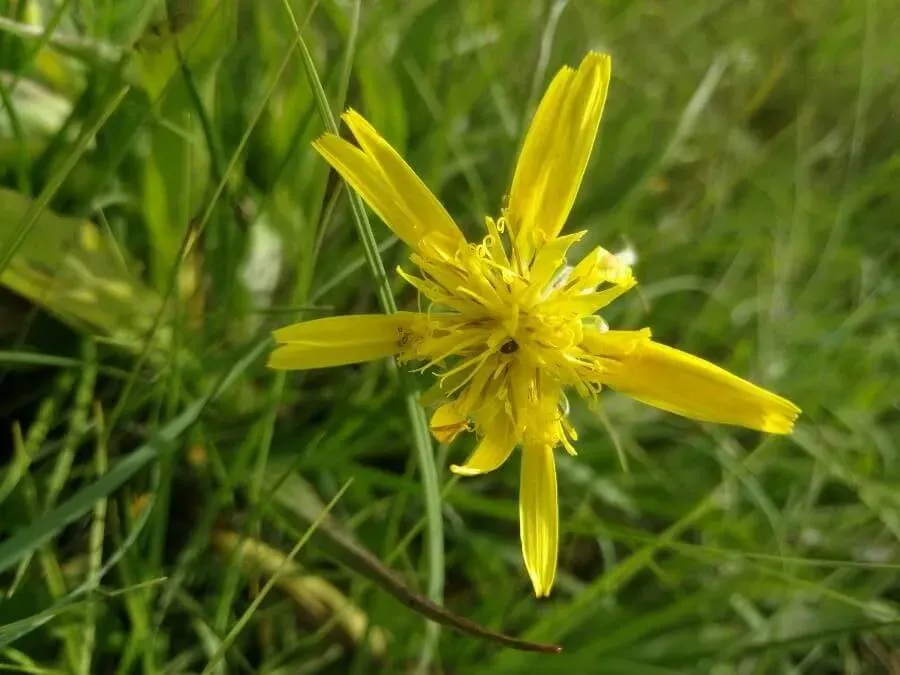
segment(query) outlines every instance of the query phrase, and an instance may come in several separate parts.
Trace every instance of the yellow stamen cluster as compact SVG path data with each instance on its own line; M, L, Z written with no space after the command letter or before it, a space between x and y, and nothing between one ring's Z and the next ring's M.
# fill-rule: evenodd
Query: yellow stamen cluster
M484 438L484 431L502 426L510 447L520 443L553 447L560 443L571 453L576 435L562 410L564 387L574 387L583 397L599 392L605 360L616 358L628 346L619 332L610 334L596 312L636 284L630 269L611 254L598 246L573 268L566 267L566 252L583 236L583 232L554 239L543 246L527 246L537 253L528 260L507 229L505 216L496 221L486 218L487 234L480 244L464 244L452 252L433 247L426 254L414 253L410 258L421 270L421 276L398 272L432 304L413 328L414 338L404 337L401 359L422 362L421 370L436 369L442 398L452 399L433 420L432 429L447 443L473 419L476 431ZM610 342L609 351L588 350L582 345L586 332L595 341ZM632 349L637 340L650 338L646 332L629 333L625 341Z

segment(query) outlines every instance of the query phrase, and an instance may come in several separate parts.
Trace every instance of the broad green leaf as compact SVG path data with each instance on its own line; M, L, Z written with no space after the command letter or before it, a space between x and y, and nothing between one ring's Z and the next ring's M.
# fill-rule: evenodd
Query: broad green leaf
M76 329L101 335L127 347L137 347L160 306L160 298L137 279L137 269L111 236L89 220L61 216L45 209L6 270L0 276L0 284L23 296ZM14 191L0 188L0 240L5 240L31 207L33 201ZM157 331L158 349L164 349L168 338L167 331Z

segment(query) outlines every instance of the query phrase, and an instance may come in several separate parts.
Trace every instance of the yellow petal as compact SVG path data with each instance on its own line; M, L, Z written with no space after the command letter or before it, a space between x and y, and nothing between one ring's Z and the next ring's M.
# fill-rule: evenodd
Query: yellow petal
M275 331L272 336L280 345L272 353L267 364L269 368L285 370L298 370L336 366L373 360L400 353L412 336L411 328L420 315L410 312L399 312L391 315L358 315L323 318L291 325Z
M436 409L431 419L429 427L431 432L438 441L443 444L448 444L452 442L459 433L468 429L469 425L467 418L459 412L457 406L453 403L446 403Z
M390 144L378 134L374 127L357 112L351 109L341 116L373 164L377 165L392 188L416 222L416 228L420 235L436 234L448 244L464 244L464 237L453 220L436 197Z
M556 471L552 448L548 446L526 446L522 453L519 512L520 516L520 532L524 561L537 597L549 596L555 577L558 551L558 507Z
M463 465L451 465L450 469L454 474L462 476L474 476L490 472L502 465L509 457L516 444L516 440L511 423L505 415L499 415L489 423L483 436L472 454Z
M566 291L570 293L581 293L593 290L603 283L610 283L618 286L627 285L634 281L633 270L615 255L598 246L575 265L565 284Z
M566 65L555 76L548 87L534 115L524 141L516 166L509 197L508 221L513 235L523 249L530 243L537 223L536 218L541 196L541 189L546 179L545 169L552 151L556 128L559 124L561 111L565 108L568 93L575 71Z
M650 341L651 333L649 327L638 330L604 330L592 329L584 331L582 346L585 350L594 355L620 361Z
M597 291L577 295L561 293L551 297L547 302L553 304L560 311L572 312L584 316L591 315L608 305L637 285L637 281L632 277L624 280L619 284Z
M647 404L690 418L709 422L741 426L779 434L790 433L800 410L792 402L738 377L711 363L682 351L648 340L634 350L601 376L601 381L616 390L629 395Z
M437 199L402 158L360 114L349 109L342 117L359 143L361 148L333 134L325 134L313 143L314 147L364 200L395 234L414 249L421 250L432 243L452 255L465 240L455 223Z
M555 237L561 230L574 202L589 159L606 99L611 70L611 58L606 54L589 53L576 70L564 67L550 84L536 112L526 136L517 164L509 196L508 220L518 243L529 252L529 245L539 246L542 242Z
M325 134L314 142L313 146L359 195L378 216L399 238L412 247L416 246L418 239L416 221L397 197L394 189L375 163L361 150L349 142L333 134Z
M581 231L554 239L541 249L535 256L529 271L532 297L536 298L545 293L554 276L566 264L566 254L571 246L576 243L584 236L585 232Z

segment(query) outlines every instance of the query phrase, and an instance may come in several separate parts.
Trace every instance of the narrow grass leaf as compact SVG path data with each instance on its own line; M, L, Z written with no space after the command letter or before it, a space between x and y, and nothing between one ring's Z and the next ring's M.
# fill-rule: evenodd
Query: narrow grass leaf
M406 392L406 405L419 465L428 524L427 548L428 554L428 596L436 604L442 604L444 584L444 542L439 481L425 415L418 401L418 393L410 378L401 376ZM347 190L353 216L382 308L385 313L396 312L396 305L378 249L377 243L362 202L352 190ZM290 4L284 0L284 6L296 34L302 65L314 93L321 117L327 131L339 135L339 130L310 52L304 40ZM429 628L422 661L427 662L427 654L435 647L437 635Z
M291 563L312 535L321 524L352 483L352 479L346 482L321 512L305 533L295 545L256 596L247 609L232 628L223 640L221 646L202 672L202 675L210 675L218 665L231 645L252 617L269 592L285 572L289 571Z

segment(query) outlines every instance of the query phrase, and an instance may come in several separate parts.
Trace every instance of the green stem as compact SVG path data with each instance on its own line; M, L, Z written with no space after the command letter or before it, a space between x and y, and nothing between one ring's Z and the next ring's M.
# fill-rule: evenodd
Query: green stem
M413 433L413 438L420 470L426 508L427 530L427 546L429 567L428 584L428 597L438 605L442 602L444 583L444 548L440 493L438 475L424 412L418 402L418 393L410 378L401 376L400 379L405 391L407 411ZM364 249L365 255L381 306L385 313L395 313L397 309L383 263L378 252L378 246L361 199L351 190L347 191L354 222ZM284 5L297 36L297 44L304 69L316 99L320 115L327 131L338 135L339 129L309 50L301 35L301 31L288 2L284 0ZM436 624L430 624L420 663L420 668L428 662L436 644L438 635Z

